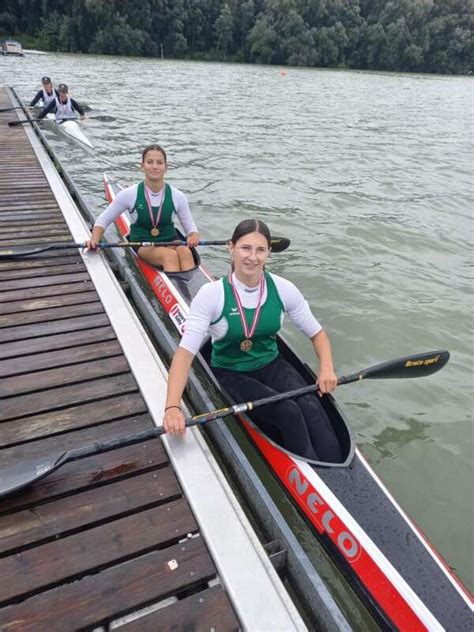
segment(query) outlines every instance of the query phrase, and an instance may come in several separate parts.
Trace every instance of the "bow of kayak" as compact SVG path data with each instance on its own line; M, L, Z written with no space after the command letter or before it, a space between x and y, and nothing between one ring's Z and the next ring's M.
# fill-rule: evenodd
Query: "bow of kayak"
M81 144L87 147L92 149L93 145L92 143L82 130L79 123L75 120L71 119L72 120L65 120L57 123L58 130L62 132L67 136L71 138Z

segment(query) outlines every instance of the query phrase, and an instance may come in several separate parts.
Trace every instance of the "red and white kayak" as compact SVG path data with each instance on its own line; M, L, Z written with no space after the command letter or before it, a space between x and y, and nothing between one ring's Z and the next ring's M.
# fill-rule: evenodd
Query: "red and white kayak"
M331 467L314 465L291 455L260 433L245 415L240 416L242 422L291 498L305 516L334 561L382 626L391 629L415 631L422 630L473 630L473 597L409 517L397 503L358 450L348 424L332 396L325 396L322 401L341 444L346 462ZM198 253L194 252L196 268L184 273L164 273L135 256L136 263L178 331L182 333L190 302L202 285L215 279L202 267ZM293 364L309 384L314 383L314 376L281 338L279 344L281 354ZM104 181L107 199L111 202L121 187L104 174ZM115 222L123 238L129 234L130 220L126 212ZM209 347L204 347L198 358L209 373Z

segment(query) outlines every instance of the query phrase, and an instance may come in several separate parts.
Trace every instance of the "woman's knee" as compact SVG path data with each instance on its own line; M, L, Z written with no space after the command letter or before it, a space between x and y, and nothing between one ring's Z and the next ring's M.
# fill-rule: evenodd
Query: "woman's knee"
M181 246L176 249L176 251L180 261L184 262L188 265L192 265L194 262L192 251L187 247L185 246Z
M171 248L167 248L165 252L164 252L162 256L164 265L168 265L173 264L177 264L179 260L179 258L178 254L176 250Z

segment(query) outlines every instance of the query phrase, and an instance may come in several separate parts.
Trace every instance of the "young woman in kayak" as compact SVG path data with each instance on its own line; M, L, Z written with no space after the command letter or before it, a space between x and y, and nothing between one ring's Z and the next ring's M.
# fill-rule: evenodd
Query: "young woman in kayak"
M53 86L52 82L50 78L46 76L43 76L41 82L42 80L42 88L38 91L28 107L32 108L40 101L42 101L42 107L44 108L48 106L51 102L56 100L56 98L59 98L59 94L57 90Z
M67 84L59 84L58 89L58 96L43 107L37 118L40 119L44 118L49 113L55 113L57 121L67 119L75 119L78 113L81 119L85 119L85 113L81 106L73 99L69 96Z
M191 270L195 265L191 249L199 244L199 234L191 214L187 199L181 191L165 182L165 176L167 169L167 158L165 150L156 143L146 147L142 154L141 168L145 175L145 181L122 190L113 201L96 220L92 232L91 238L86 247L95 250L106 228L126 210L130 210L133 223L128 237L129 241L139 241L154 242L158 246L139 247L137 252L140 257L152 265L163 268L165 272L174 272ZM174 213L178 217L187 237L187 245L159 247L160 241L174 241L177 237L173 221Z
M183 413L180 404L191 364L207 334L212 338L212 353L211 366L218 381L236 402L258 399L307 385L299 373L279 355L276 337L281 328L284 315L288 314L296 326L310 338L319 362L318 386L322 394L329 393L337 386L337 378L334 372L329 338L311 312L307 302L293 283L265 270L271 244L270 230L262 221L252 219L242 221L235 229L229 245L231 254L232 270L229 276L202 286L192 302L181 342L175 354L169 371L168 388L163 424L165 431L171 434L183 434L185 430ZM252 418L265 434L275 439L291 452L309 459L327 462L342 462L339 443L316 393L254 410Z

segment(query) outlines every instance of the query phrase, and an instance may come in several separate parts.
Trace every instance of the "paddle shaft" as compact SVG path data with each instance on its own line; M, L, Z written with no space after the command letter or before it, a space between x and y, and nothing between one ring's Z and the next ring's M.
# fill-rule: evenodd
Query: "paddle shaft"
M86 247L86 242L82 243L73 243L51 244L43 246L34 247L34 245L24 247L28 250L14 250L13 248L2 250L0 248L0 259L5 259L22 257L37 254L51 250L55 250L81 248L82 249ZM164 242L131 242L127 241L114 243L102 242L98 244L98 248L117 248L144 247L154 247L169 246L186 245L186 241L181 240ZM276 237L272 239L272 252L281 252L290 246L290 239ZM201 240L197 245L204 246L216 245L215 246L227 245L230 240Z
M36 122L36 123L51 119L41 118L31 118L29 119L23 119L15 121L9 121L8 124L9 127L24 125L22 124L32 123ZM55 119L55 123L61 124L68 121L76 121L79 119L76 117L72 118ZM87 119L99 118L101 121L101 117L88 116Z
M37 254L51 250L74 249L85 249L87 246L86 242L82 243L75 243L53 244L46 246L42 246L25 251L9 249L7 250L0 250L0 259L5 258L18 258ZM148 247L186 245L186 241L177 240L173 242L163 242L159 243L149 242L119 242L115 243L101 242L98 245L98 249L107 248L124 248L139 247L143 246ZM228 243L224 241L200 241L198 245L222 245Z
M301 388L251 402L237 404L197 415L186 419L184 424L187 428L228 416L252 410L255 408L276 403L280 401L307 394L317 390L316 384L312 384ZM104 451L121 447L160 436L165 433L163 427L155 427L133 435L87 446L69 451L67 460L81 458Z
M0 109L0 112L6 112L16 110L18 109L25 110L25 107L31 107L29 106L14 106L12 107ZM91 110L90 106L83 104L79 104L81 108L85 111L91 111Z
M23 464L0 470L0 497L13 493L52 473L67 462L71 460L130 445L163 435L164 431L162 427L155 427L132 435L86 446L44 458L42 462ZM441 350L408 356L373 366L348 376L343 376L338 379L338 384L346 384L364 379L387 378L409 378L426 376L438 371L449 361L449 351ZM304 387L251 402L238 404L188 418L185 422L186 427L201 424L233 414L242 413L263 406L277 403L277 402L311 393L317 390L316 383Z
M23 110L24 108L21 106L16 106L12 107L0 109L0 112L6 112L13 111L19 109Z
M372 366L358 372L338 378L337 385L343 385L367 379L384 379L424 377L440 370L449 361L449 352L445 350L431 352L407 356ZM249 402L237 404L194 416L185 420L185 426L190 427L227 416L250 411L256 408L274 404L289 399L293 399L317 391L318 387L315 383L300 388ZM127 445L122 443L128 438L122 438L74 450L69 453L71 458L83 457L97 452ZM162 435L165 431L160 426L129 437L133 443Z

